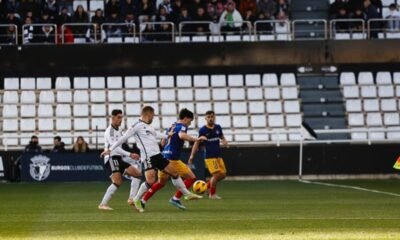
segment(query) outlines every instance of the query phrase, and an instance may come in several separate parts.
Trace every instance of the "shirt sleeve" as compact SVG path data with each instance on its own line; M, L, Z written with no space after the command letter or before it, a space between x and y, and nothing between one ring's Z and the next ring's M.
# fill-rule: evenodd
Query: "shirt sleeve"
M131 153L122 149L121 147L117 147L114 151L120 155L128 157L128 155L129 157Z
M112 151L116 149L122 145L123 143L127 142L127 140L135 134L136 134L137 130L136 127L130 127L124 135L116 142L111 146L110 150Z
M220 125L219 128L219 132L220 132L219 136L220 138L224 137L223 131Z
M167 139L168 137L168 133L164 134L156 131L155 134L156 132L156 138L159 139Z
M204 128L200 128L199 133L199 138L201 136L205 136L206 134L204 130Z

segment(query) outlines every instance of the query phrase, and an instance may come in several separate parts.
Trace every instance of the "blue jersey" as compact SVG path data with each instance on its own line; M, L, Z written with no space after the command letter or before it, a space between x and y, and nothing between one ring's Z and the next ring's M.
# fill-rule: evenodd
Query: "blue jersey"
M184 144L184 141L179 137L179 133L182 132L186 133L187 131L187 127L181 123L176 123L171 127L174 127L173 134L172 136L168 138L167 144L164 148L163 151L163 155L166 159L171 160L176 160L180 159L181 152ZM172 129L171 128L167 130L169 131L168 132Z
M203 136L207 137L207 142L206 140L203 144L205 147L205 158L219 158L220 156L220 140L223 136L223 134L221 126L215 123L214 128L211 129L206 126L203 126L199 131L199 136Z

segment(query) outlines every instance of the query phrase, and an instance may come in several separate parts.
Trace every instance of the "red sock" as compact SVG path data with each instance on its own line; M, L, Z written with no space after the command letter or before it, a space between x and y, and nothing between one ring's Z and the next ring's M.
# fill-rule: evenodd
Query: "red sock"
M155 193L159 190L165 186L165 185L159 182L155 182L157 183L154 183L151 187L145 194L143 197L143 200L146 202L152 197L154 193Z
M189 189L191 185L195 182L196 178L189 178L191 179L186 179L185 178L184 183L186 187L187 188ZM178 190L175 195L175 198L180 199L182 196L183 195L181 191Z
M209 194L211 195L215 195L216 193L216 187L212 187L210 184L210 190Z

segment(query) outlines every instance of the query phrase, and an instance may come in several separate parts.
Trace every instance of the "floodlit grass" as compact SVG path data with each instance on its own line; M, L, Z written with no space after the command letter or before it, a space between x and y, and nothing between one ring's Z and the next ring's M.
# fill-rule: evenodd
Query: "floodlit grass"
M293 181L265 181L235 182L222 182L218 190L224 199L220 201L213 201L206 199L184 203L189 209L183 212L169 205L168 200L174 191L172 185L162 190L153 197L147 205L145 213L139 214L126 204L129 184L125 183L113 198L111 205L115 210L111 212L104 212L97 210L97 206L108 183L86 183L0 184L0 239L144 239L174 240L179 239L280 239L284 240L311 239L400 239L400 218L399 197L353 190L306 184ZM396 193L400 193L400 180L359 180L357 181L335 181L335 183L357 186Z

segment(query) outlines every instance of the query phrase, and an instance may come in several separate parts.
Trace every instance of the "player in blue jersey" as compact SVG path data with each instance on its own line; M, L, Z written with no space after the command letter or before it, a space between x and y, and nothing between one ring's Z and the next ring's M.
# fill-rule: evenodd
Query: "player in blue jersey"
M190 125L194 117L192 112L187 109L182 109L179 114L179 120L171 126L171 128L167 130L168 132L173 131L173 134L168 139L164 148L163 152L163 156L170 161L170 165L178 172L178 175L184 179L185 186L188 188L196 181L196 176L187 165L180 160L181 152L185 141L194 142L199 142L207 139L204 136L199 138L193 137L187 134L187 129ZM146 203L153 195L157 191L164 187L169 178L168 174L162 171L158 171L158 182L152 185L152 186L145 194L142 199L142 204L146 204ZM169 201L169 203L181 209L185 209L185 206L181 204L180 199L182 197L182 193L178 190L173 197Z
M222 180L226 177L226 170L224 162L221 156L221 150L220 143L224 146L229 145L225 137L224 137L222 129L220 125L215 123L216 117L214 111L207 111L205 115L206 125L200 128L199 133L199 137L204 137L208 138L202 144L205 150L205 164L209 171L212 176L210 180L206 183L209 190L209 199L222 199L216 193L216 187L218 182ZM200 142L196 142L193 147L188 163L193 165L193 160L196 153L199 148Z

